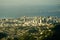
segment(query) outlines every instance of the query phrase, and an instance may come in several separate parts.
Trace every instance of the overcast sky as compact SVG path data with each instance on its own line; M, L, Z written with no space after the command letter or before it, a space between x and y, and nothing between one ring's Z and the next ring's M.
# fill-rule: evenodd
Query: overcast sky
M60 4L60 0L0 0L0 5L6 5L8 6L11 5L9 6L14 5L53 5Z

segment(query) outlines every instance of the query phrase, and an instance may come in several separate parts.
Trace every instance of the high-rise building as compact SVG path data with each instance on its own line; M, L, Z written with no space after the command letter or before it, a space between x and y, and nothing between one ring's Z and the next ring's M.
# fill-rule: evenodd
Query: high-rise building
M42 18L40 16L40 25L42 22Z

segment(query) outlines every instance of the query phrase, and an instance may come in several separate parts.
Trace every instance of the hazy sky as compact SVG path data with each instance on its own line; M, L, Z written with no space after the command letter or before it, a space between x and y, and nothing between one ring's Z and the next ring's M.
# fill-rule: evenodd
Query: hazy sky
M14 5L53 5L60 4L60 0L0 0L0 5L6 5L8 6L11 5L9 6Z
M52 12L57 13L59 14L52 14L55 15L59 15L60 14L59 10L60 12L60 0L0 0L0 17L9 16L10 17L15 16L13 17L17 16L15 17L19 16L28 15L29 16L30 15L34 16L32 15L45 15L49 14L46 12L48 12L52 13L50 12L54 13ZM43 6L42 7L42 5L43 5ZM49 5L49 6L48 7L48 5ZM59 6L56 6L57 5ZM47 14L46 14L46 13L47 13Z

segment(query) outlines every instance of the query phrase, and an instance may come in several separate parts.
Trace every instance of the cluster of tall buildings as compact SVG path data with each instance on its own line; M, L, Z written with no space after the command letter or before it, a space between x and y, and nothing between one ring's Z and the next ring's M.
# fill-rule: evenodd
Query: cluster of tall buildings
M40 25L44 26L42 25L48 25L49 26L51 24L60 23L60 18L56 17L48 16L50 17L45 17L41 16L37 17L32 17L22 16L24 17L10 19L0 19L0 27L3 26L10 26L8 25L13 26L42 26Z

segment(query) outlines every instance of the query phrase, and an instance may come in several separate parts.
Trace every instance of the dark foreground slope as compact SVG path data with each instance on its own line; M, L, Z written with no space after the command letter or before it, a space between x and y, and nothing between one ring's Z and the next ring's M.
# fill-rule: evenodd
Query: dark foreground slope
M48 37L43 40L60 40L60 24L58 24L58 26L57 24L53 30L54 30L53 36L52 37Z

